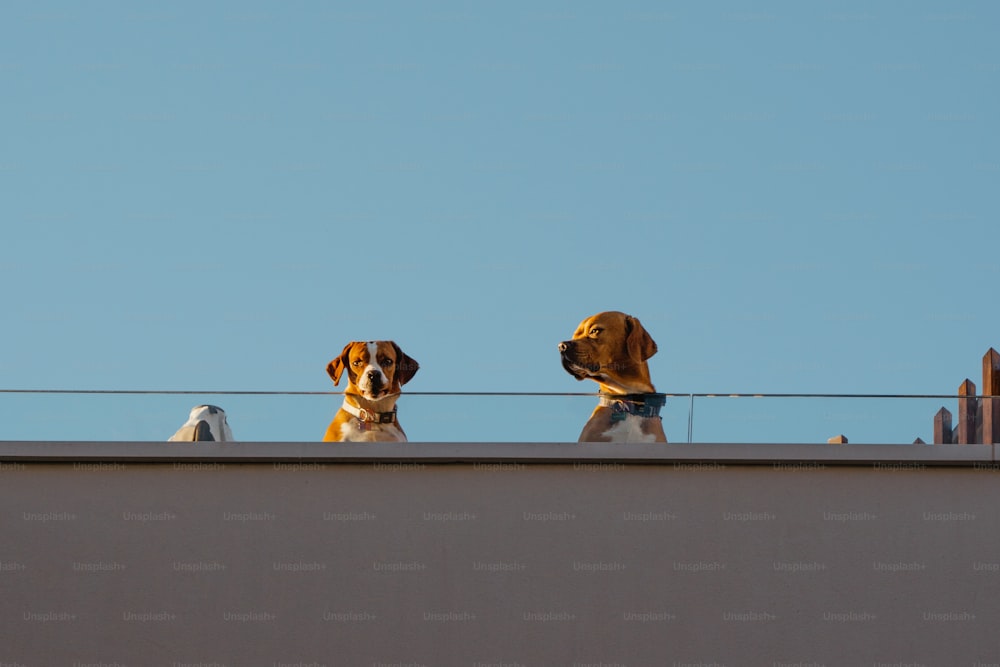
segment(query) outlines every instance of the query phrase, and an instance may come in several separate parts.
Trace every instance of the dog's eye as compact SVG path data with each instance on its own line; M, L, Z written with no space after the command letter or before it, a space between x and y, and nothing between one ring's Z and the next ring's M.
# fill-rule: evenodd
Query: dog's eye
M381 365L384 367L389 367L393 365L393 360L391 359L386 358L381 361Z
M353 367L360 367L363 363L363 361L359 359L357 359L352 362Z
M590 334L591 336L595 336L599 334L602 330L597 327L595 327L590 330Z

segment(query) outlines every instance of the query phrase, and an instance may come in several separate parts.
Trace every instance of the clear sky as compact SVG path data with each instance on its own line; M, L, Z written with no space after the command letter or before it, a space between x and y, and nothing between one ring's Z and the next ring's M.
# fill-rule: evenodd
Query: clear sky
M639 317L660 347L650 366L657 390L672 393L783 393L952 394L967 376L979 384L982 355L1000 342L998 208L1000 170L1000 5L993 2L309 2L42 2L0 4L0 283L4 294L0 389L334 392L324 367L351 339L392 338L422 365L411 392L593 392L562 370L556 348L587 315L614 308ZM1 395L2 439L166 440L200 401L223 406L238 440L319 440L341 399L335 396ZM913 401L897 416L882 399L695 399L695 440L822 442L839 432L858 442L930 440L932 415L949 399ZM399 416L411 440L574 441L596 400L592 397L447 397L403 396ZM689 400L679 397L664 412L668 439L686 439Z

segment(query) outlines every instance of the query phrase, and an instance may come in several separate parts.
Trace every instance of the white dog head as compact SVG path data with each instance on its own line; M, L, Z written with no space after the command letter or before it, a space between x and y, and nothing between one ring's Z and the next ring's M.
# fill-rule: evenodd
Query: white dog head
M233 441L233 436L224 411L219 407L211 405L198 405L191 409L188 421L172 436L167 440L176 442L183 441Z

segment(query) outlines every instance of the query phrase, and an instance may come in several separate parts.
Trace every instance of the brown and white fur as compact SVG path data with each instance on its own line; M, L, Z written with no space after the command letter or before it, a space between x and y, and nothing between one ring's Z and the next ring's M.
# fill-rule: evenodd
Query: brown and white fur
M578 442L667 442L658 411L664 397L656 392L650 378L647 360L657 352L657 345L636 318L616 310L599 313L583 320L570 340L558 344L564 369L578 380L591 379L598 383L603 396L581 432Z
M347 344L340 355L327 365L327 372L337 386L346 370L348 381L343 403L327 429L323 440L330 442L356 441L365 442L406 442L407 438L396 417L396 402L402 386L415 375L419 367L417 362L402 352L394 341L354 341Z

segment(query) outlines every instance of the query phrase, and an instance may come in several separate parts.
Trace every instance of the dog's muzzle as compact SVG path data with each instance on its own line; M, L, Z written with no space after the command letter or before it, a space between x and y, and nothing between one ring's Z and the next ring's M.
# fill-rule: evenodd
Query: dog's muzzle
M366 382L363 386L359 384L362 390L374 398L378 398L383 394L387 392L388 388L386 384L383 380L384 376L377 370L370 370L365 375Z
M575 358L578 351L575 340L559 342L558 347L561 354L561 360L563 368L569 373L577 379L581 380L600 371L600 364L592 363L582 363Z

